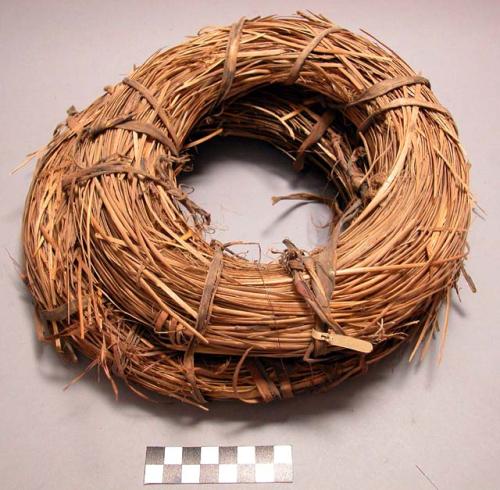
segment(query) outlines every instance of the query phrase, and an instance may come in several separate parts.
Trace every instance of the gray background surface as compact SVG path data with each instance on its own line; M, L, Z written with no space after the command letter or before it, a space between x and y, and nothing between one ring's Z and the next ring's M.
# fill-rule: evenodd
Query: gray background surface
M142 485L144 453L146 445L182 445L293 444L296 482L286 488L351 489L500 489L498 470L500 452L499 417L500 410L499 365L500 330L498 325L500 224L498 198L499 171L498 88L500 51L497 34L500 21L498 1L344 1L126 1L0 1L1 112L0 181L0 309L2 316L0 343L0 487L7 489L139 489ZM475 218L470 236L472 254L467 266L480 291L475 296L464 286L461 291L462 302L454 301L444 362L436 366L437 341L425 363L408 365L406 355L397 356L326 395L300 397L289 402L256 407L236 404L213 404L209 413L178 405L153 405L140 401L122 389L119 403L115 401L106 381L97 384L93 374L64 393L62 389L83 367L63 365L50 348L43 348L35 341L30 303L8 255L20 258L19 234L23 204L33 166L11 177L8 172L29 152L45 144L71 104L81 109L99 95L106 84L117 81L159 47L174 45L206 24L229 24L243 15L290 13L304 7L321 12L348 29L364 28L384 41L431 80L435 93L455 117L471 161L473 190L488 215L485 222ZM199 156L198 171L191 178L197 187L195 197L213 213L221 238L262 240L264 251L288 234L306 247L321 239L317 224L326 217L320 209L304 206L288 214L288 203L271 208L270 195L316 187L314 177L299 182L280 156L267 147L235 141L208 146ZM223 187L214 180L223 171L227 179ZM251 189L240 184L243 176L251 181Z

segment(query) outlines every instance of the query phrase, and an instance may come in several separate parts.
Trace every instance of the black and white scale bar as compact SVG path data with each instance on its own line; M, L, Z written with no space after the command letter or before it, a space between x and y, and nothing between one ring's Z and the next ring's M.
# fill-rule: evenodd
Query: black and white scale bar
M180 447L171 446L147 447L144 478L144 484L223 483L284 483L293 481L292 450L291 445L270 445L266 446L214 446Z

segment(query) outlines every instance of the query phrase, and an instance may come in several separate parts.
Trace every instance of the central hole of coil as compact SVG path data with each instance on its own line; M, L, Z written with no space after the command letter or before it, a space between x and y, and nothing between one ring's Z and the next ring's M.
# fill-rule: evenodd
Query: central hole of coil
M231 247L234 252L241 253L249 260L259 260L259 256L265 262L276 258L271 249L283 250L282 240L289 237L298 247L310 250L327 242L332 213L329 207L323 203L298 200L284 200L273 205L272 197L305 192L333 198L336 194L333 185L326 180L324 172L314 166L309 166L299 173L293 171L290 158L268 143L241 137L214 138L200 146L193 162L193 171L184 175L179 181L194 188L190 197L200 206L211 214L212 225L206 236L207 240L214 238L223 243L239 240L246 242L256 242L261 245L247 244L235 245Z
M283 251L283 239L288 238L298 247L310 251L326 243L329 239L333 208L338 214L357 197L354 182L359 176L359 165L363 165L359 142L353 127L339 112L329 108L323 95L296 88L272 86L256 91L216 109L199 122L191 139L205 142L196 145L191 152L192 171L180 173L178 183L194 188L190 198L211 215L211 225L206 231L205 240L216 239L223 243L236 241L251 242L232 246L231 250L250 260L272 261L278 257L272 251ZM273 205L273 197L283 198Z

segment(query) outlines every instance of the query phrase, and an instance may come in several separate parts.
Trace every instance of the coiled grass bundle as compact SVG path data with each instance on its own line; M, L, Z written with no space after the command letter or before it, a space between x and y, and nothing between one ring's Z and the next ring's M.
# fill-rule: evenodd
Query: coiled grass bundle
M472 200L468 185L469 169L451 115L434 97L428 80L414 72L399 56L379 43L341 28L319 15L301 14L297 16L242 19L231 26L206 29L182 44L157 53L80 113L73 108L41 152L26 204L24 220L25 278L36 305L38 335L72 358L80 353L90 359L89 369L100 366L117 392L115 377L122 378L135 393L148 398L152 392L202 406L207 400L238 399L249 404L291 397L303 391L328 389L365 370L413 338L415 352L438 330L437 313L444 300L449 310L450 292L463 269ZM288 155L296 171L316 164L337 190L336 199L305 193L274 198L318 200L331 206L333 216L327 245L304 252L286 238L278 259L269 263L248 260L231 251L234 244L205 240L211 216L194 202L177 178L192 165L193 150L211 138L235 135L267 141Z

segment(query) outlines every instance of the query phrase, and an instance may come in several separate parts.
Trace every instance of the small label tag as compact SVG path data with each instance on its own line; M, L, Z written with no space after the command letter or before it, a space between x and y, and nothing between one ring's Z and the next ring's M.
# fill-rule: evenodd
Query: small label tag
M221 483L284 483L293 481L292 450L291 445L269 445L267 446L205 446L187 447L171 446L147 447L146 454L144 478L144 484Z
M360 339L344 335L336 334L333 332L319 332L313 329L312 333L312 337L315 339L324 341L328 343L333 346L341 347L363 353L369 353L373 351L373 346L370 342Z

